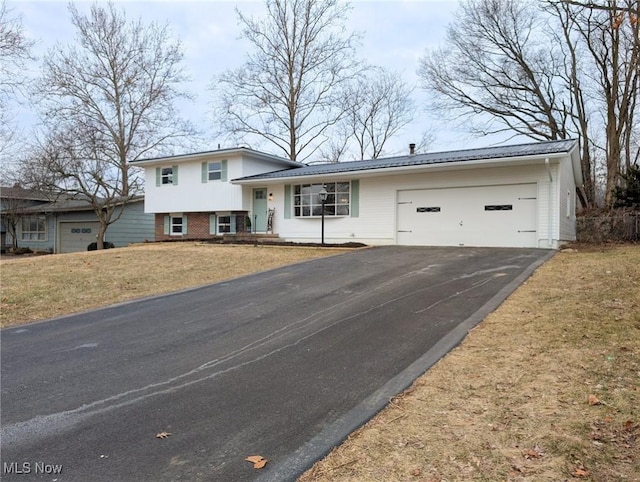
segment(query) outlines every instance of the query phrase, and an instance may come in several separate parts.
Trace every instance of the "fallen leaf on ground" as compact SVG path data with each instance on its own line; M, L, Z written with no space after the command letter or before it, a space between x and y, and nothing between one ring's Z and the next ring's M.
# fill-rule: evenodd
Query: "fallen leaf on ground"
M544 452L540 447L536 445L533 449L528 450L523 456L527 459L536 459L540 458L544 456Z
M576 468L572 475L575 477L585 477L589 476L590 472L582 468Z
M268 461L268 460L259 455L252 455L254 456L249 456L244 459L254 464L254 468L257 469L261 469L265 466Z
M157 434L156 433L156 438L163 439L165 439L172 435L171 433L165 432L161 432Z

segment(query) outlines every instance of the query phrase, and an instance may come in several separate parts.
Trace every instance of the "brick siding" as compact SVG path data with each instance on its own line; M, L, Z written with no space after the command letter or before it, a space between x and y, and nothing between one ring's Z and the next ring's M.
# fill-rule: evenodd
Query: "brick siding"
M187 212L182 214L187 217L187 233L183 235L168 235L164 234L164 219L167 213L155 213L155 241L178 240L196 240L213 239L220 236L209 234L210 230L210 215L215 213L207 212L199 212L191 213ZM230 213L236 215L236 232L241 232L245 231L245 219L247 212L237 212Z

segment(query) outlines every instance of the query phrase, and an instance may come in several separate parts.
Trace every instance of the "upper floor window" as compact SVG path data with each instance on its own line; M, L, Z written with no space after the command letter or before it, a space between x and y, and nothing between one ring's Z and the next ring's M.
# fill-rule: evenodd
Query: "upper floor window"
M348 216L350 213L350 182L329 182L322 184L303 184L294 186L294 215L297 217L304 217L321 216L323 207L319 194L324 186L328 194L324 207L324 216Z
M176 186L178 183L178 165L174 165L169 167L158 167L155 169L156 173L156 186L159 187L163 185L171 185Z
M170 168L162 168L161 175L161 182L163 185L166 184L173 184L173 167L168 167Z
M35 240L42 241L46 240L46 218L43 216L33 216L29 217L23 217L21 221L21 234L22 240Z
M209 162L207 168L207 173L208 177L206 178L210 181L222 179L222 164L219 162Z
M201 163L201 183L207 183L213 181L227 181L227 160L223 160L219 161L206 161Z

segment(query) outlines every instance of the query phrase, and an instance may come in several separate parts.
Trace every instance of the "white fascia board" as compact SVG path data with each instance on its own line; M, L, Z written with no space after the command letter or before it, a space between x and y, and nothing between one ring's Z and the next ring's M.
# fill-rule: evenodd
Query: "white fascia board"
M393 174L406 174L429 171L434 172L452 170L463 170L475 167L483 168L496 167L510 167L537 164L544 164L546 158L552 161L568 156L567 152L561 153L545 154L530 156L522 156L502 158L456 161L408 166L403 166L374 169L368 169L301 176L290 176L274 178L246 179L247 180L237 179L231 180L232 184L249 185L266 185L288 183L309 183L323 179L347 179L369 177L378 177Z
M569 154L572 165L575 183L577 187L583 187L584 183L584 179L582 171L580 155L579 147L577 141L574 147Z

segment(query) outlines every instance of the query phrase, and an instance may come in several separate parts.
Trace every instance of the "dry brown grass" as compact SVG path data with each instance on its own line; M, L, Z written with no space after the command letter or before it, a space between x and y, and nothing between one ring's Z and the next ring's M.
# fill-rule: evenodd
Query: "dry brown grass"
M320 481L530 481L640 481L640 247L585 248L576 253L560 253L543 266L454 350L415 383L411 389L392 400L389 406L301 478L301 482ZM1 261L2 281L2 326L55 316L143 296L183 289L336 252L310 248L237 247L189 243L141 246L104 251Z
M306 260L344 252L340 250L294 247L214 245L195 243L166 243L141 245L109 250L34 257L11 257L0 261L1 277L0 326L8 326L72 313L146 296L164 293L215 282Z
M640 481L640 246L560 253L544 265L497 310L478 326L460 345L421 378L407 392L393 399L387 408L301 477L300 482L323 481L560 481L571 480L608 481Z

